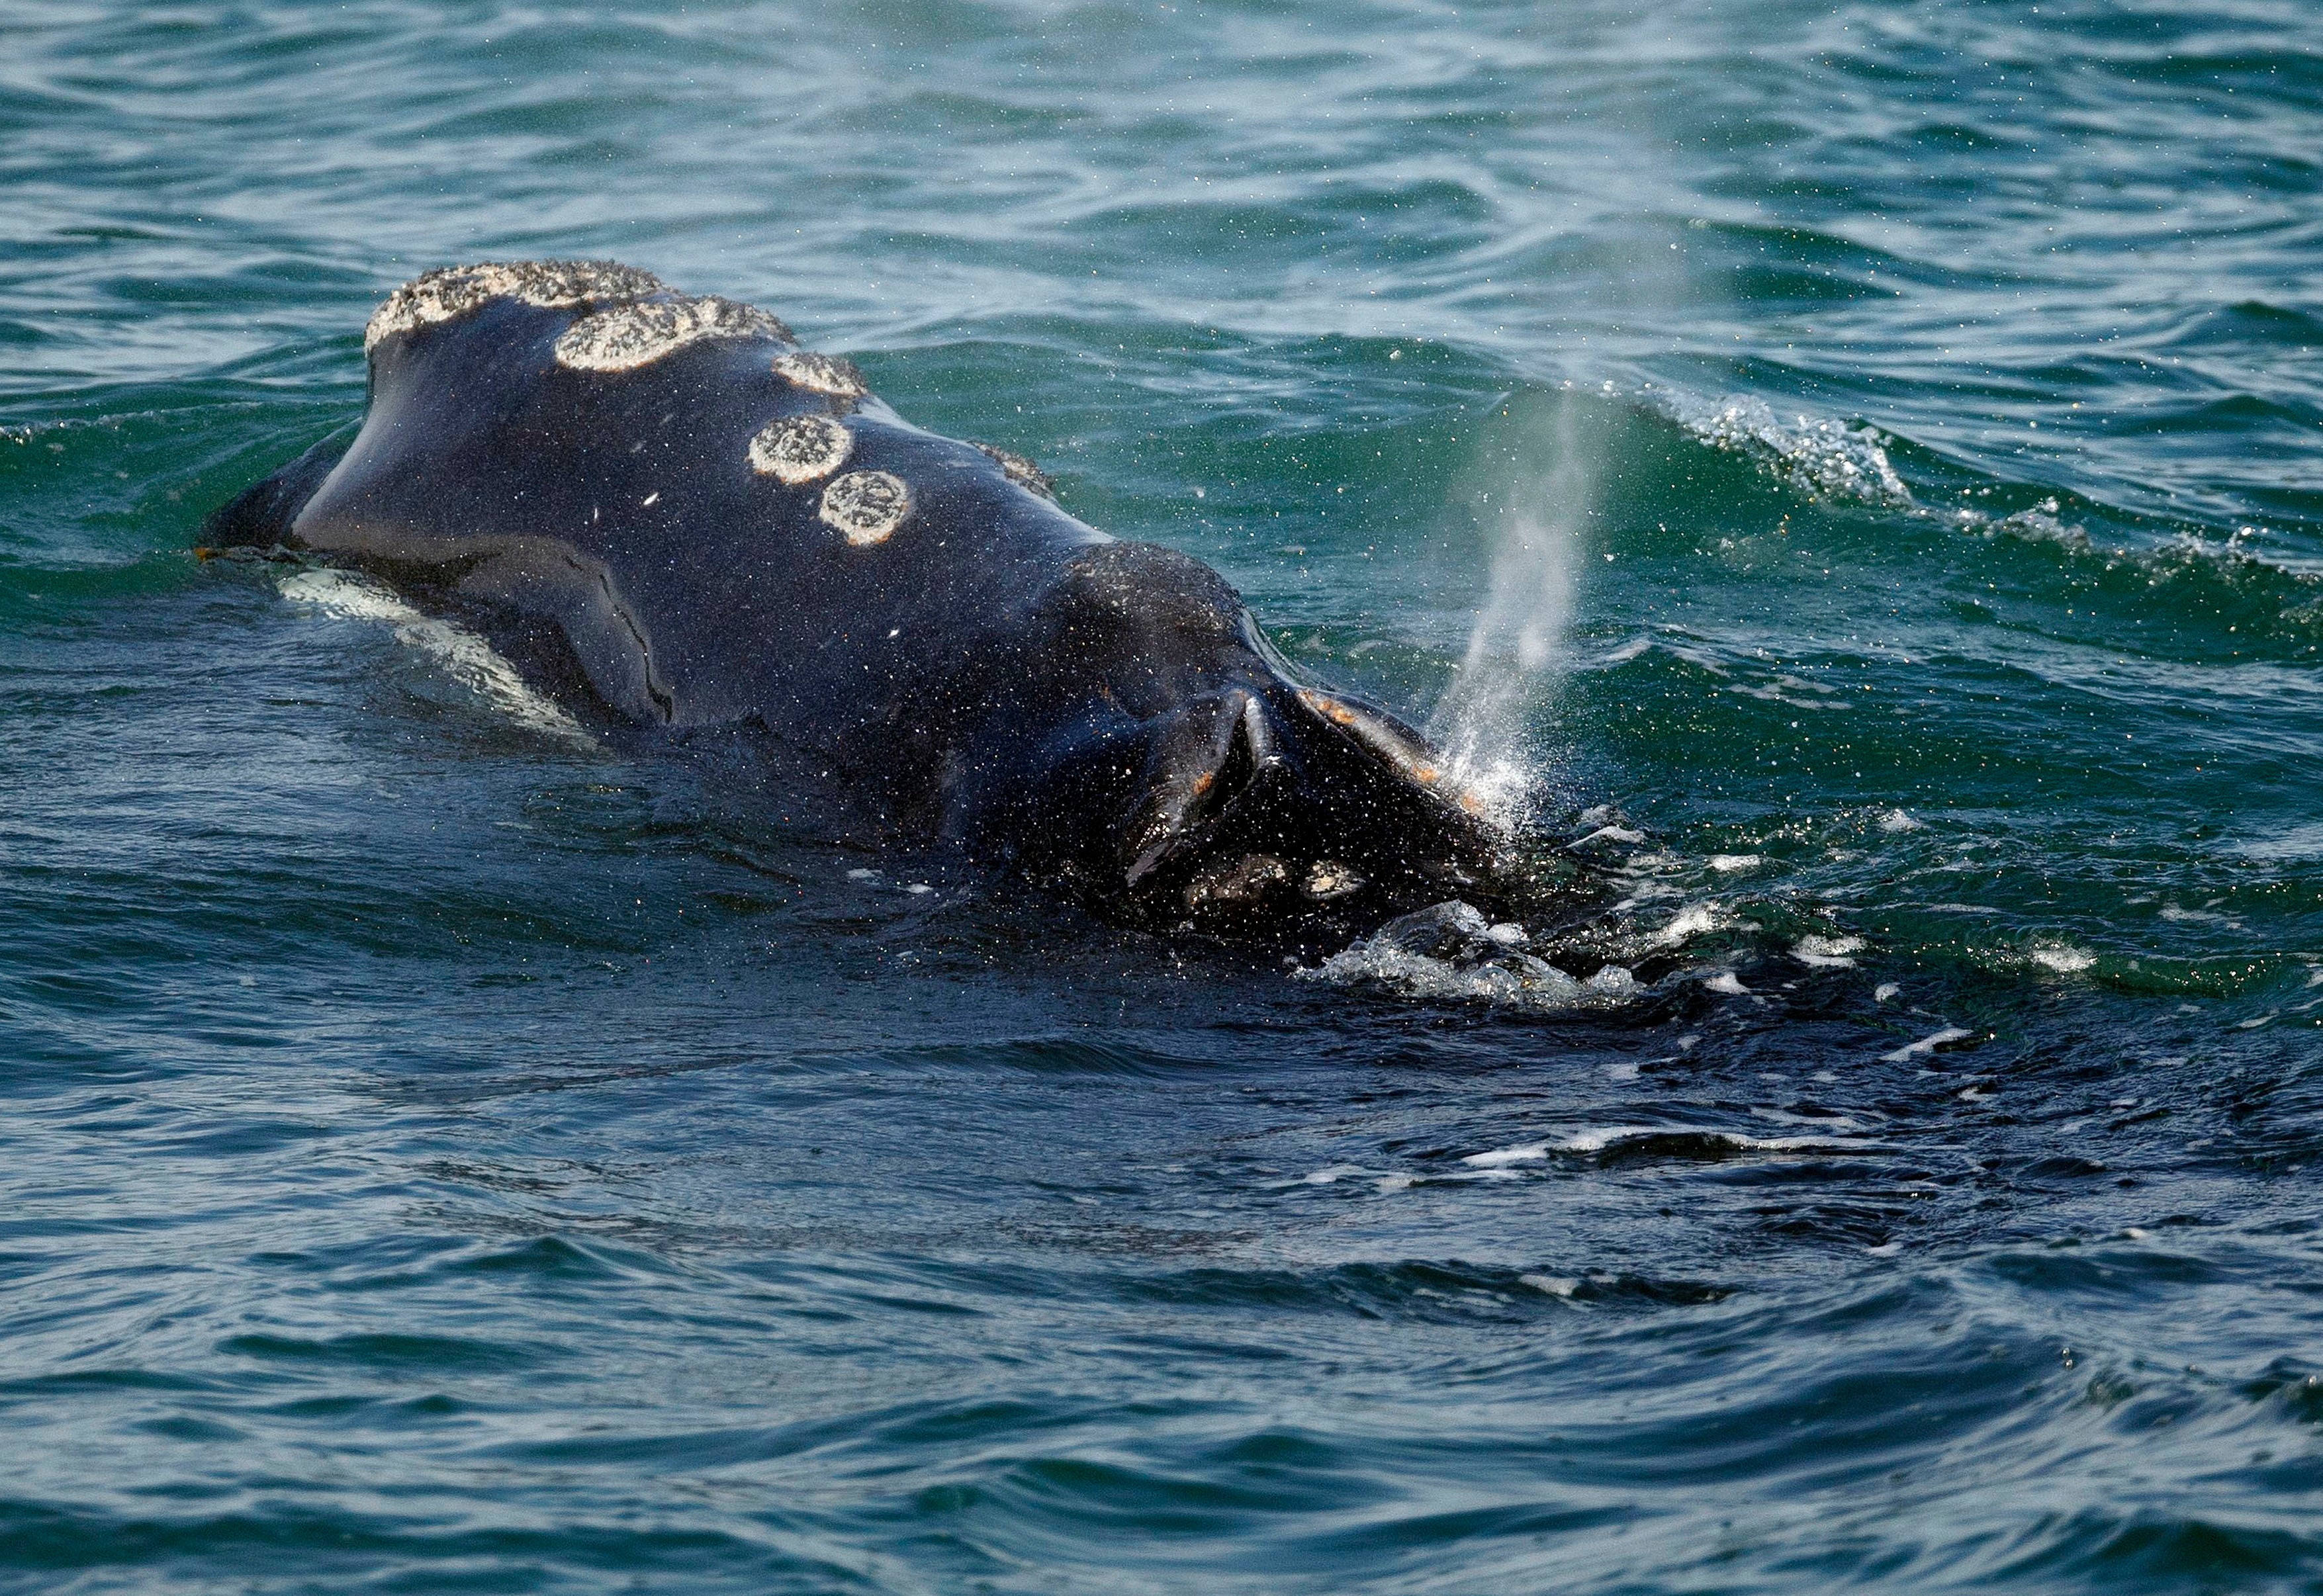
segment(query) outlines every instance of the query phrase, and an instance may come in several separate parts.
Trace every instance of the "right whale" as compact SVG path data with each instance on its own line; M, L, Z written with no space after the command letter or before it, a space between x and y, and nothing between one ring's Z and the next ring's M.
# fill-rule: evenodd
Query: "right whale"
M369 406L353 442L327 440L212 514L205 543L299 551L378 575L418 604L476 626L553 693L598 719L686 737L726 728L760 738L792 778L843 795L853 829L882 839L933 839L1056 886L1117 922L1235 934L1346 934L1446 897L1495 898L1508 839L1422 735L1374 704L1295 676L1227 582L1196 559L1152 544L1112 539L1063 511L1027 461L914 428L872 395L847 362L803 350L776 317L730 300L680 295L645 272L607 262L535 261L441 269L397 289L368 326Z

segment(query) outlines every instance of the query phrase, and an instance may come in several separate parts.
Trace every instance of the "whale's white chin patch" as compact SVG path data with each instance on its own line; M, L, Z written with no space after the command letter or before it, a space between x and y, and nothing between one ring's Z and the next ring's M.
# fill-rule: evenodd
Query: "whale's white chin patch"
M821 520L842 533L851 546L865 546L879 544L891 536L909 518L913 499L908 486L901 478L884 471L852 472L833 480L823 491L819 513Z
M381 582L356 573L328 568L308 568L280 577L278 590L290 601L309 604L335 618L389 623L399 641L427 656L492 708L529 730L592 748L595 740L570 713L530 687L510 662L473 631L415 610Z

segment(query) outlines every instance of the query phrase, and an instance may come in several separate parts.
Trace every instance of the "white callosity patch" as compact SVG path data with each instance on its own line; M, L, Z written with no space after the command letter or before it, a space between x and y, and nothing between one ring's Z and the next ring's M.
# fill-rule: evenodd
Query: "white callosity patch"
M1009 481L1053 501L1056 496L1051 482L1034 462L1024 456L992 445L975 443L974 446L998 464Z
M859 370L845 359L814 352L796 351L779 354L772 363L774 371L797 387L824 395L850 400L862 398L869 390Z
M595 746L586 730L565 710L532 690L511 665L482 637L455 624L421 613L376 581L354 573L326 568L309 568L283 576L277 585L287 599L313 605L335 618L389 623L399 642L436 659L450 674L494 708L530 730L585 746Z
M1308 897L1319 902L1328 901L1356 892L1366 885L1365 878L1347 867L1336 861L1319 860L1312 865L1301 885L1301 890Z
M668 292L665 284L649 273L614 262L546 261L464 265L433 270L396 289L377 309L365 328L365 349L367 355L387 338L454 319L499 298L513 298L539 308L576 308L609 301L627 301Z
M746 452L748 463L758 473L775 476L786 485L799 486L826 478L846 463L853 448L853 434L840 422L823 416L794 416L771 423L752 437Z
M606 309L580 319L556 339L556 360L566 368L597 371L622 371L645 366L703 340L767 338L788 343L791 331L776 317L745 303L712 297L646 300Z
M901 478L882 471L852 472L834 479L823 491L819 513L821 520L841 532L851 545L868 546L882 542L901 527L912 509L911 490Z

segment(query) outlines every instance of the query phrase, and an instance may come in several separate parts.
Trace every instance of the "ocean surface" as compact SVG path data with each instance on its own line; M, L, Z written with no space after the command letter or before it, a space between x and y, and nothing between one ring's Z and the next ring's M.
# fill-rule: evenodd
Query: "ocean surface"
M1458 5L1414 0L671 4L36 5L0 3L0 1591L728 1592L2294 1591L2323 1580L2323 29L2312 0ZM1113 931L1038 894L781 833L696 764L591 741L468 637L336 573L194 559L207 511L363 409L363 322L392 286L435 264L605 255L776 310L923 425L1034 456L1081 518L1214 563L1299 667L1400 706L1529 804L1535 848L1596 884L1532 950L1639 977L1571 994L1372 944L1325 962Z

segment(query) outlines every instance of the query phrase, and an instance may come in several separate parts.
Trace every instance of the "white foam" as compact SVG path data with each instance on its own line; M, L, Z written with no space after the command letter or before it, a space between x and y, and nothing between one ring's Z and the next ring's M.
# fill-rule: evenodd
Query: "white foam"
M1801 938L1791 949L1793 957L1800 962L1813 968L1853 968L1856 961L1850 955L1861 951L1867 945L1863 938L1853 936L1827 937L1820 935L1808 935Z
M418 611L381 582L357 573L319 567L298 570L279 579L278 589L287 600L313 605L334 618L390 623L398 641L427 655L493 708L530 730L593 748L595 741L570 713L530 687L510 664L479 636L457 624Z
M1511 922L1492 923L1474 906L1455 899L1401 917L1314 967L1293 969L1294 978L1377 986L1403 996L1429 1000L1502 1004L1542 1013L1613 1006L1631 1000L1641 989L1630 969L1610 963L1583 980L1522 949L1529 939L1521 927Z
M1543 1293L1562 1299L1571 1299L1582 1282L1578 1278L1547 1276L1539 1274L1526 1274L1519 1277L1520 1282Z
M2059 974L2074 974L2088 970L2096 963L2095 954L2068 944L2035 946L2029 950L2028 956L2032 962L2044 968Z
M1689 905L1648 940L1651 945L1660 947L1676 946L1694 937L1722 929L1732 922L1731 917L1716 902Z
M1630 970L1609 965L1585 979L1578 979L1544 961L1517 954L1510 961L1466 966L1413 952L1373 938L1333 955L1318 966L1295 969L1294 978L1382 988L1399 995L1424 1001L1478 1002L1545 1013L1617 1006L1632 999L1642 989Z
M1734 873L1758 868L1764 861L1762 856L1752 854L1719 854L1712 856L1709 862L1713 870L1722 873Z
M1972 1037L1974 1032L1962 1028L1947 1026L1931 1034L1883 1055L1883 1060L1889 1062L1905 1062L1931 1056L1938 1048Z
M1924 823L1899 808L1889 810L1879 818L1878 824L1882 832L1901 833L1924 829Z
M1710 977L1703 983L1707 990L1729 995L1747 995L1750 991L1732 970L1721 970Z
M1601 827L1576 840L1573 845L1576 847L1598 841L1609 841L1629 844L1641 843L1646 839L1644 833L1624 827L1608 824Z
M2309 859L2323 856L2323 821L2289 828L2271 837L2240 839L2226 845L2229 850L2254 858L2269 860Z
M1666 413L1709 446L1752 459L1769 473L1809 497L1894 508L1909 507L1915 501L1887 455L1884 436L1868 425L1851 427L1838 420L1799 414L1786 421L1761 399L1731 398L1712 403L1690 399L1666 399Z
M1472 1168L1498 1168L1517 1163L1541 1161L1546 1159L1548 1148L1546 1142L1494 1150L1465 1157L1460 1161Z

